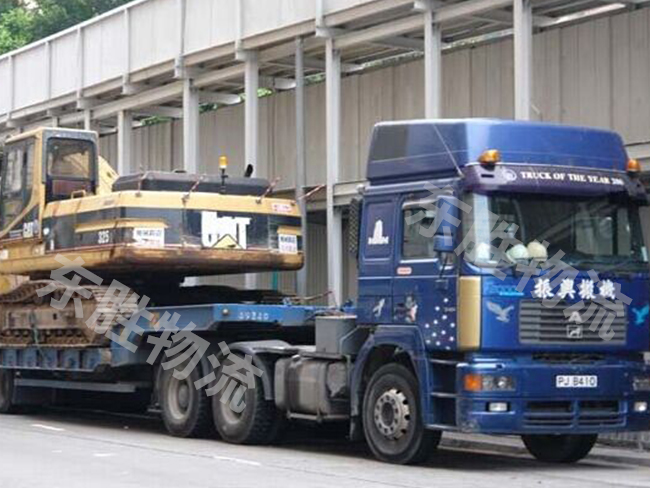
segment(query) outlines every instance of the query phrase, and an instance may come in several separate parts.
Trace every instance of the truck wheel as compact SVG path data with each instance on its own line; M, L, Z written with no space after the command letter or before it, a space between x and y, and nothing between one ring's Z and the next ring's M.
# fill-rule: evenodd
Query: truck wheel
M442 432L424 429L420 407L417 381L411 371L402 365L393 363L381 367L372 376L364 397L363 412L364 433L371 450L376 457L383 461L398 464L414 464L424 461L438 446Z
M222 395L227 387L227 381L221 391L212 396L212 406L215 426L221 438L228 442L236 444L262 445L274 442L281 431L284 424L284 416L276 407L274 401L265 400L263 386L259 377L255 377L255 388L247 388L241 399L234 406L234 410L231 406L232 400L236 398L236 393L232 394L222 402ZM218 370L217 379L222 378L223 364ZM239 404L244 403L243 411L237 412ZM233 378L228 381L235 381Z
M10 370L0 369L0 414L5 414L14 413L16 410L16 406L13 401L14 389L14 372Z
M530 454L540 461L552 463L574 463L582 459L588 455L597 440L598 435L523 435L522 439L526 447Z
M160 400L163 421L168 432L175 436L182 437L201 437L211 435L213 428L210 407L210 400L203 390L195 389L194 382L200 379L199 369L197 366L185 380L179 380L173 376L173 370L162 371L160 378L158 396Z

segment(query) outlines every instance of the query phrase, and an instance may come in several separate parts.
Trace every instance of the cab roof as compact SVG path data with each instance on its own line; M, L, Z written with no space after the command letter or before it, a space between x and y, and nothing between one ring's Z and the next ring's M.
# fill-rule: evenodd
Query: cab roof
M487 149L499 150L503 162L591 168L605 170L625 171L628 158L622 139L617 133L605 130L545 123L494 119L435 119L379 123L374 128L371 140L367 177L371 184L379 184L454 176L466 165L477 162L480 155Z
M96 132L78 129L54 127L40 127L28 131L17 134L9 138L5 142L5 144L23 140L31 137L43 135L46 137L54 136L59 137L65 137L87 139L96 138Z

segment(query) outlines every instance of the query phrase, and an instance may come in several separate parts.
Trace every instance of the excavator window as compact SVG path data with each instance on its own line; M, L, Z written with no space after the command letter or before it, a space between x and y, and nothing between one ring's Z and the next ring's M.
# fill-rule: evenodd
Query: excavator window
M47 201L56 201L70 198L75 194L89 194L94 193L95 153L95 144L91 141L77 139L49 138L47 148Z
M9 144L6 147L1 171L0 188L0 217L2 230L4 229L19 216L29 203L32 193L35 144L33 139Z

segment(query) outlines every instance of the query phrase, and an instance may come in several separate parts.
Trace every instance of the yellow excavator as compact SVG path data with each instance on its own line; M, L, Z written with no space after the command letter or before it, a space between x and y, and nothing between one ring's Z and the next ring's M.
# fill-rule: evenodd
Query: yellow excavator
M300 213L295 201L270 197L268 181L256 178L227 175L227 159L219 157L220 175L197 175L180 172L148 172L120 177L98 153L98 136L95 132L55 128L42 128L12 137L4 144L0 174L0 346L83 346L102 345L106 339L85 325L97 307L109 302L104 298L114 280L151 299L150 304L255 301L278 300L278 294L271 291L241 291L226 287L180 287L185 277L299 269L303 263ZM61 300L67 295L69 301L62 310L51 306L50 299ZM75 302L82 302L83 318L75 308ZM48 295L37 292L47 287ZM108 316L116 310L103 310Z

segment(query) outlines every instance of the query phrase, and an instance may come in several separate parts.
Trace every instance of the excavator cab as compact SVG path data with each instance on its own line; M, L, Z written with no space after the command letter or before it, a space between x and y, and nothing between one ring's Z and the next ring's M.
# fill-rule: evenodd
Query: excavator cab
M4 147L4 154L0 170L0 241L9 241L39 238L41 229L40 221L45 205L51 202L95 194L98 183L98 167L97 138L95 133L85 131L58 129L41 129L21 134L7 141Z
M54 136L46 138L45 145L46 193L45 197L47 202L55 201L95 194L97 183L97 174L98 170L96 141L91 137L87 138L78 137L81 133L77 133L75 137L63 136Z

